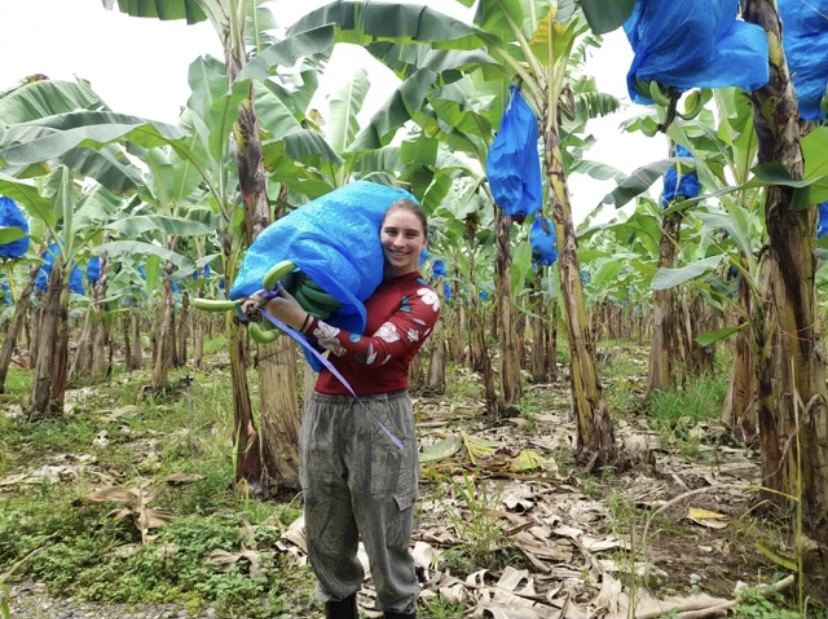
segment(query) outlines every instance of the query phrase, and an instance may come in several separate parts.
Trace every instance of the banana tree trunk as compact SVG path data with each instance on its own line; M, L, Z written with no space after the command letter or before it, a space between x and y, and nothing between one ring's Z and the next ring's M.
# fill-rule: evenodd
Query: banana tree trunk
M712 308L705 303L699 294L694 295L692 301L688 301L685 294L683 301L683 307L685 315L687 350L685 362L686 372L691 376L696 377L704 375L712 375L714 370L715 344L707 346L701 346L696 340L697 336L706 332L716 330L715 319Z
M181 366L186 365L188 357L188 345L190 318L189 305L189 295L186 291L182 293L181 305L181 309L177 336L178 338L178 361Z
M259 346L259 385L263 458L272 482L276 485L277 491L292 492L298 485L299 463L297 445L299 433L299 408L296 393L297 376L296 369L296 348L287 336L283 336L273 343Z
M112 350L111 331L111 322L106 316L106 306L104 305L107 294L107 279L108 255L104 252L100 257L100 275L94 287L96 329L92 357L92 375L98 379L108 376L111 372L111 354Z
M544 270L544 266L539 266L534 283L534 292L533 299L535 303L532 309L531 326L532 335L531 356L531 373L533 382L538 383L544 382L547 378L547 371L545 359L546 351L544 342L545 338L545 311L546 307L542 293L542 286Z
M171 280L166 280L163 285L163 297L160 322L156 332L151 386L153 393L159 393L166 390L169 371L174 364L175 351L174 328L174 304Z
M495 385L491 360L486 346L484 325L485 321L482 308L478 300L472 296L470 303L469 317L471 322L469 330L472 370L480 373L483 386L486 405L486 410L493 413L497 411L498 398Z
M422 390L425 382L424 375L422 354L417 354L411 362L409 366L409 388L414 392L418 392Z
M120 329L123 340L123 354L125 367L128 372L130 369L130 359L132 355L132 346L129 325L129 321L127 316L123 316L118 319L118 325Z
M752 337L748 329L744 329L737 334L734 366L730 379L727 395L722 414L722 421L732 435L749 444L755 442L757 435L756 398L756 384L754 375ZM739 276L738 299L743 316L751 316L751 299L749 287L744 278Z
M261 413L264 462L258 468L265 476L260 480L263 491L267 488L267 473L271 474L278 485L278 490L287 492L299 489L298 460L299 413L295 381L273 381L272 377L285 370L286 364L290 363L295 376L295 362L288 359L295 359L295 351L269 355L266 348L259 356L259 389L263 407ZM254 104L255 95L252 83L247 98L240 103L238 120L234 127L234 150L242 198L244 203L243 233L248 245L271 223L270 208L266 192L266 179L262 159L259 123ZM225 41L228 80L232 86L245 61L244 50L234 48ZM290 345L281 341L273 346L284 347ZM255 433L255 426L251 426L251 431Z
M62 349L65 353L66 348L59 345L58 339L65 329L66 319L61 317L63 284L63 275L60 261L55 262L50 276L42 314L39 323L38 350L30 404L31 411L34 418L43 419L62 413L62 406L60 410L51 404L52 390L55 380L54 372L61 365L58 359Z
M675 310L675 289L671 288L666 290L658 290L653 293L654 311L654 327L650 350L647 390L647 394L651 396L654 392L673 389L676 385L676 355L679 349L678 345L677 314ZM679 236L681 217L681 213L673 213L662 217L662 235L660 243L659 268L673 268Z
M72 362L70 366L69 375L74 376L78 374L88 376L91 372L94 338L93 321L94 307L90 306L85 313L83 324L78 339L78 344Z
M501 401L499 407L504 410L513 409L519 405L522 396L520 362L518 354L517 335L515 324L515 311L511 291L511 259L510 252L511 240L510 236L511 220L500 208L496 208L495 222L497 255L496 259L497 311L497 323L499 331L501 390Z
M15 312L7 328L0 354L0 394L5 393L5 382L20 332L24 324L39 270L39 264L30 268L28 279L16 302Z
M204 312L194 312L192 316L194 345L193 348L193 366L198 369L202 368L204 348L205 321ZM198 296L203 296L203 288L198 291Z
M558 246L558 260L570 351L570 378L574 405L577 421L577 438L576 461L587 470L613 464L617 458L614 430L598 373L593 340L590 332L577 255L577 243L567 188L560 142L553 115L544 110L541 116L544 121L545 162Z
M462 310L462 304L456 303L445 303L441 315L447 315L447 334L446 339L448 347L448 358L456 363L461 363L463 355L462 331L465 322ZM452 289L453 298L457 298L456 292Z
M227 317L226 331L230 348L230 367L234 406L233 429L235 476L237 485L242 485L254 496L264 495L267 491L266 485L268 474L263 461L258 432L255 425L246 375L247 367L246 329L240 328L234 314L230 313Z
M470 348L465 345L464 335L468 329L467 310L459 303L455 303L457 316L456 329L452 332L451 336L455 344L457 352L454 360L457 364L470 365L468 360L470 353Z
M780 185L766 189L765 218L769 239L760 261L762 299L755 309L758 314L755 324L764 329L755 335L757 361L756 372L759 392L758 407L763 484L773 489L800 497L804 532L804 572L809 592L821 598L828 594L828 476L828 400L820 335L816 328L815 258L816 209L791 210L792 190ZM770 83L751 95L761 163L779 161L792 179L802 178L803 169L797 104L781 43L781 26L774 0L745 0L744 16L746 21L758 24L766 31L770 51ZM778 504L782 502L779 496L766 493L768 500Z
M127 357L127 369L131 371L140 370L143 362L143 349L142 345L140 324L141 320L140 313L140 308L136 307L132 307L129 311L128 321L129 321L128 327L131 334L132 347L130 353Z
M425 391L430 395L441 395L445 393L445 351L444 336L445 330L442 320L439 316L437 321L430 336L430 353L428 378ZM440 278L436 284L435 288L440 299L441 305L444 305L444 293L443 278Z
M549 380L556 381L558 377L557 348L557 333L559 318L558 299L556 298L550 302L551 311L551 315L546 322L545 337L545 373ZM546 314L547 309L543 310Z

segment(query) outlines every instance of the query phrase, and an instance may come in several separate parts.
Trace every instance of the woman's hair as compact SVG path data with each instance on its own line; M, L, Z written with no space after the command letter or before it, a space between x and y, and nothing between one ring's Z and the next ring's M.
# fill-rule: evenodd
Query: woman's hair
M405 210L416 216L419 220L423 229L424 237L427 238L428 232L427 218L424 210L421 205L407 198L401 198L392 203L388 208L383 216L382 225L390 212L397 210Z

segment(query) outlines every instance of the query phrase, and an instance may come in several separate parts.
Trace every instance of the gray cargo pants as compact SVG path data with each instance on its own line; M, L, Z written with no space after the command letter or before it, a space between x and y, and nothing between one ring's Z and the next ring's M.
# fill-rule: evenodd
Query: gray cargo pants
M415 572L414 561L408 547L413 525L413 506L418 496L418 459L411 400L406 390L362 397L371 414L367 413L352 396L327 395L314 392L303 415L299 442L300 478L303 491L306 532L310 562L318 580L318 598L323 601L339 601L357 592L365 576L357 556L358 539L361 535L367 554L377 594L377 606L380 610L407 613L414 613L420 588ZM404 443L401 451L378 426L377 419Z

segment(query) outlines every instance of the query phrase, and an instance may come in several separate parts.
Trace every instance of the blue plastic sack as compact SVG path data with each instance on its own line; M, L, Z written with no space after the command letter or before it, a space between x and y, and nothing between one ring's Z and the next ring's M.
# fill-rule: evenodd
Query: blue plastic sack
M211 273L209 263L203 267L203 279L211 279ZM193 279L196 280L200 279L199 269L198 269L193 272Z
M7 280L3 279L0 283L0 293L2 293L2 300L0 300L0 304L5 305L12 305L14 302L11 293L9 284Z
M542 202L542 188L538 140L537 119L534 112L523 99L517 86L511 84L509 99L497 134L488 150L486 171L491 191L497 205L512 218L518 219L539 212Z
M778 0L778 10L783 23L783 46L796 93L801 118L807 120L818 120L827 117L819 106L828 84L828 0Z
M444 281L444 300L445 302L449 302L451 300L452 296L452 291L450 283L446 281L445 283Z
M688 0L683 2L656 0L637 0L632 13L623 26L635 55L627 77L628 92L634 102L646 104L654 103L649 96L638 91L635 84L656 81L663 86L672 86L682 92L694 88L739 87L749 92L761 88L769 81L768 49L765 31L760 26L737 20L740 0Z
M556 234L553 222L539 214L534 220L531 227L529 239L532 250L532 261L543 266L550 266L556 262L558 255Z
M370 297L382 281L385 261L379 238L380 225L386 210L396 200L404 198L417 202L409 192L365 181L356 181L318 198L292 211L266 228L246 251L239 274L231 286L230 300L249 297L261 288L264 276L276 264L285 260L291 261L337 301L342 305L326 322L349 332L361 334L365 331L366 312L363 302Z
M817 239L820 239L828 233L828 201L818 205Z
M44 255L44 262L39 269L35 285L36 290L43 292L48 291L48 283L58 250L57 243L52 243L48 248ZM83 274L79 266L75 265L70 272L69 288L71 292L83 296L85 295L83 283Z
M0 226L9 227L18 227L22 229L27 236L6 244L0 244L0 258L7 259L17 259L23 256L28 251L29 243L29 225L27 220L14 201L4 196L0 196Z
M446 268L443 260L438 259L434 261L432 268L432 278L435 279L446 276L447 274Z
M94 287L100 278L100 257L94 256L88 261L87 266L86 272L87 280L90 285Z
M677 199L681 200L693 198L698 196L700 192L700 184L696 171L683 171L680 178L677 169L673 166L667 170L664 176L664 186L661 199L661 205L664 209L672 202ZM689 158L694 157L687 149L680 145L676 145L674 157Z

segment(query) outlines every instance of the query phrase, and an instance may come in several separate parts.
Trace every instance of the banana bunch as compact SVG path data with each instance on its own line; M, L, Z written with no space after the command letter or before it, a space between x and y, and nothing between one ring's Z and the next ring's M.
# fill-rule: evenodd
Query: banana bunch
M282 261L270 269L263 279L262 284L263 291L275 291L279 285L293 296L303 309L313 317L324 320L328 318L339 309L340 303L327 293L306 274L296 268L292 261ZM232 311L245 314L249 321L248 329L252 339L259 343L271 343L278 337L279 330L267 321L262 321L259 309L267 303L268 297L254 295L248 299L231 301L196 298L192 304L198 309L211 312ZM255 302L252 311L249 301Z
M640 95L651 98L657 106L666 108L666 120L654 129L642 123L641 130L648 137L652 137L659 131L665 132L676 116L686 120L692 120L700 114L704 107L705 101L701 91L694 91L685 99L685 112L680 114L677 110L677 106L681 93L678 89L670 86L663 87L655 80L648 82L641 81L636 83L635 88Z

